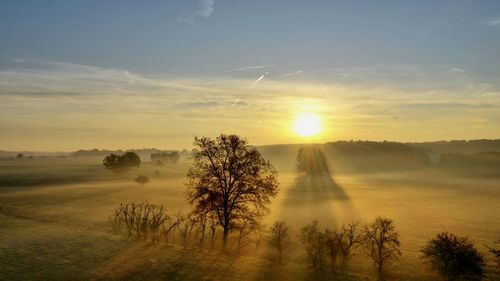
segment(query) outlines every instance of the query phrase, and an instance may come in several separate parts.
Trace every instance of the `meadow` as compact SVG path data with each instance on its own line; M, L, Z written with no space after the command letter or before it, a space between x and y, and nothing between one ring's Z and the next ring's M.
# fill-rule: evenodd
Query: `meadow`
M319 276L309 270L304 260L302 245L294 243L288 251L283 264L277 264L266 250L257 255L243 253L239 258L218 255L217 252L189 250L173 245L140 241L113 233L110 217L120 203L130 201L145 201L166 206L170 213L189 211L190 206L185 202L186 174L191 162L184 158L178 163L159 166L146 162L126 175L118 176L104 170L100 158L68 158L61 158L0 160L0 280L252 280L310 280L331 279L327 276ZM370 222L377 216L386 216L393 219L401 238L402 257L389 266L389 279L394 280L434 280L438 278L432 271L420 252L425 242L439 232L446 231L469 237L484 255L487 265L485 280L498 280L495 274L493 257L489 254L485 245L490 245L499 238L500 230L500 178L476 178L460 177L431 169L368 173L332 173L330 177L306 179L291 168L291 164L286 167L278 165L280 190L271 205L271 213L263 220L268 227L276 220L284 220L290 225L295 237L302 226L318 219L321 226L338 226L344 221ZM357 249L346 270L336 275L338 280L376 280L376 274L372 264L362 249ZM132 180L139 174L149 175L151 182L142 187ZM312 190L311 184L321 187Z

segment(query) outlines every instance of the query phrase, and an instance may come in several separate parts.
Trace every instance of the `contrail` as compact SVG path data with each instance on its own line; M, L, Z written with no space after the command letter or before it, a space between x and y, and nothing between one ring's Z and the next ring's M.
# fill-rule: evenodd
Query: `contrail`
M264 68L266 68L274 66L275 65L257 65L255 66L250 66L238 68L231 69L223 71L223 73L227 73L238 72L250 70Z
M299 74L300 74L304 71L299 70L298 71L287 73L282 75L281 77L283 78Z
M253 83L252 87L254 87L266 77L264 76L268 74L268 72L266 72L266 73L262 75Z

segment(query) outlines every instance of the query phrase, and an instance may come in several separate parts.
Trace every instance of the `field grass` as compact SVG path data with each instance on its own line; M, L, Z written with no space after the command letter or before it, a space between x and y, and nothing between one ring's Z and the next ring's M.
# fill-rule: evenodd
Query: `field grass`
M315 275L306 267L300 245L294 244L284 264L275 264L265 250L260 256L244 256L237 259L208 252L186 251L177 246L139 242L113 233L109 219L115 207L125 201L142 200L165 205L171 213L190 209L184 199L186 172L191 163L184 161L163 166L154 166L147 163L127 175L115 176L103 170L99 159L81 159L68 158L62 159L0 160L0 280L324 280L331 279L331 274ZM344 220L370 221L379 215L392 217L401 236L403 257L389 266L389 277L394 280L437 280L423 259L419 251L427 240L440 231L448 231L470 237L484 254L488 264L486 280L498 280L492 268L492 259L484 245L491 244L500 237L500 179L472 179L452 177L447 174L429 171L361 174L337 174L332 177L305 179L295 173L289 171L280 173L280 192L271 205L271 213L264 219L267 226L277 219L287 220L295 234L304 225L317 218L322 226L340 225ZM363 251L359 250L352 259L346 272L339 274L337 280L377 280L373 267ZM131 180L140 173L151 177L151 182L142 188ZM307 187L312 184L322 187L313 189ZM160 176L153 175L158 168Z

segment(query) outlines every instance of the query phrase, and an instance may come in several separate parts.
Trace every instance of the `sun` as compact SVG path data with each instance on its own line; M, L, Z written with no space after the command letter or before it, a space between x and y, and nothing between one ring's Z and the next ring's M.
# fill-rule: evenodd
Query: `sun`
M313 136L317 134L321 131L321 121L318 115L313 113L302 113L298 114L295 120L293 128L294 130L299 136L304 137L309 137Z

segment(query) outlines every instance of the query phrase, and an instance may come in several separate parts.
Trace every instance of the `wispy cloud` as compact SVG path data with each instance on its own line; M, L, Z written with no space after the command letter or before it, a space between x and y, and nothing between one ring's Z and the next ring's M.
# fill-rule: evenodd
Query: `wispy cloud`
M215 4L215 0L198 0L198 10L195 12L188 13L180 16L177 18L177 22L183 24L195 24L197 19L201 18L202 19L207 19L211 17L214 11Z
M213 13L215 4L215 0L199 0L198 3L199 10L198 13L201 17L206 18L207 18L211 17L212 13Z
M286 73L280 76L283 78L296 75L303 73L303 71L299 70L298 71L287 73Z
M456 67L452 67L448 70L451 72L458 73L465 73L465 70L461 68Z
M146 75L122 69L115 69L55 62L30 62L19 60L20 67L0 70L0 130L2 134L2 149L36 148L31 140L36 138L40 149L68 149L100 147L134 147L138 145L162 147L186 147L192 141L192 135L211 135L222 132L230 132L245 135L255 143L285 143L295 141L288 124L296 113L308 106L314 106L325 119L326 127L336 129L325 133L325 142L334 138L347 139L396 139L402 135L408 136L413 139L495 137L491 132L500 132L498 109L500 105L500 92L487 87L479 89L475 86L450 88L437 87L430 89L402 89L383 84L340 83L330 80L311 82L275 78L265 72L250 78L193 77L183 78L155 75ZM482 126L479 131L467 130L478 124ZM397 124L393 122L392 116L399 116ZM259 124L254 120L267 120ZM441 133L435 136L436 129ZM471 121L471 115L477 119Z
M261 65L249 66L237 68L230 69L228 70L224 70L223 73L227 73L240 72L245 71L258 69L267 68L274 66L275 65L267 64L265 65Z
M488 21L485 22L485 25L493 27L500 27L500 17L498 18L492 19Z

